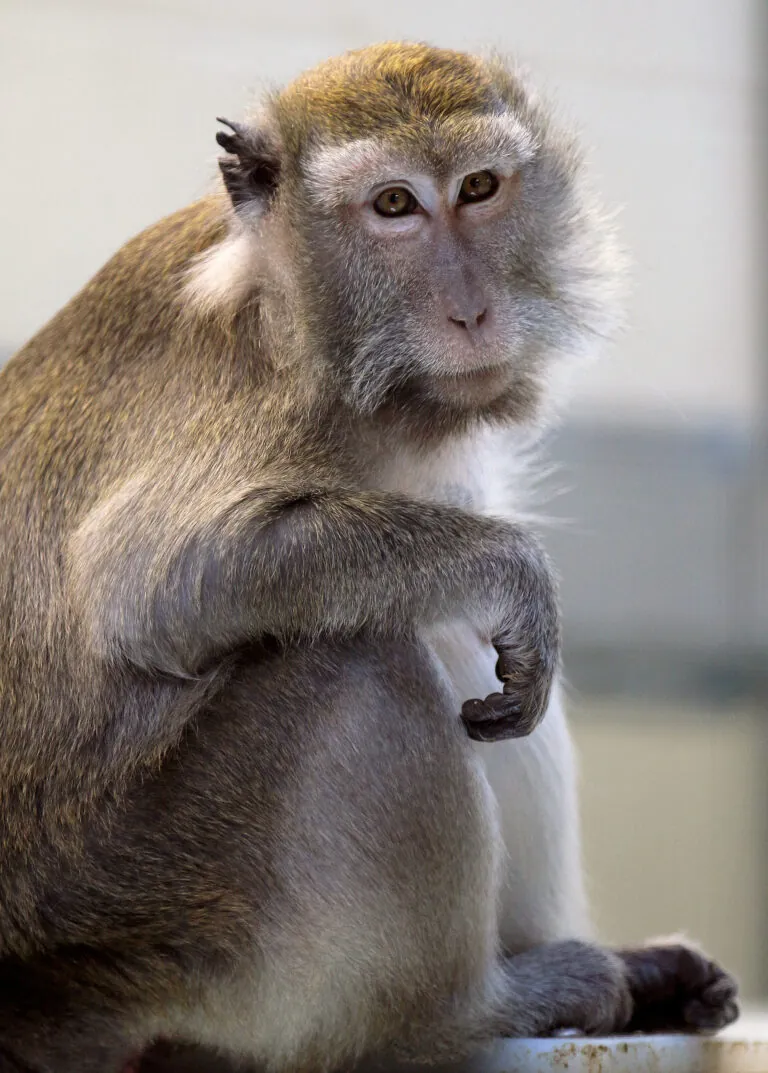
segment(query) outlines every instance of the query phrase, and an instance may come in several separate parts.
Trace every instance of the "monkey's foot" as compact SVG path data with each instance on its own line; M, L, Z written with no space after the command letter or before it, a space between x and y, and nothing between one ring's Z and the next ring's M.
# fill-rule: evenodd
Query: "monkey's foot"
M735 1021L739 1013L737 998L738 986L734 977L693 947L680 943L662 944L631 950L619 951L627 970L630 989L634 1003L634 1011L627 1031L659 1032L665 1031L714 1032Z

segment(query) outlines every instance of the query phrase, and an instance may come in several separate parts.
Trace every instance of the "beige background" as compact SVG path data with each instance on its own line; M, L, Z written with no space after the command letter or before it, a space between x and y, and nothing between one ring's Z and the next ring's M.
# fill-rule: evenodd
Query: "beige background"
M727 712L651 706L623 701L581 700L572 703L572 723L581 759L585 856L597 924L604 937L620 944L681 930L705 943L710 952L739 973L743 988L749 996L765 996L765 951L768 944L768 927L765 849L768 833L765 772L768 765L768 730L764 713L748 707Z

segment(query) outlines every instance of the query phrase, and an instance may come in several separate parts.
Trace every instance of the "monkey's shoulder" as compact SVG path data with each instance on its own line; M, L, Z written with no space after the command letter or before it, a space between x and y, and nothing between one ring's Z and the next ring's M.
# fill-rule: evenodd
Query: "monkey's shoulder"
M92 288L107 287L117 289L136 280L154 291L163 290L163 281L178 282L175 275L189 266L191 261L223 238L227 231L228 219L226 206L222 199L212 195L196 201L166 216L149 226L127 241L93 278L81 293L88 293Z
M9 362L6 386L10 389L10 381L21 376L26 365L31 373L44 365L57 364L57 355L66 353L69 362L73 354L91 357L118 346L124 354L149 335L159 339L178 319L180 306L176 299L190 263L225 236L227 228L226 208L220 198L209 196L192 203L154 223L127 241L59 312L41 328Z

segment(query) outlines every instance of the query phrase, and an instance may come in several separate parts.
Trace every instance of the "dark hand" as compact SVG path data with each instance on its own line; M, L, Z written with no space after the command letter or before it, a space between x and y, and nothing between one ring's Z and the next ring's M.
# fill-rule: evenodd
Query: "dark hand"
M496 644L499 656L496 666L497 677L503 682L503 691L490 694L484 699L470 699L463 704L461 716L470 738L477 741L490 742L526 736L532 732L544 716L548 704L556 663L554 658L545 659L536 650L520 651Z

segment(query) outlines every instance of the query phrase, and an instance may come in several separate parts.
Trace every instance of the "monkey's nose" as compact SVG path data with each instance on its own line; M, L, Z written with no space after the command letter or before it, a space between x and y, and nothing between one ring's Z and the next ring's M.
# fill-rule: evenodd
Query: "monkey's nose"
M486 319L487 315L487 308L477 313L469 313L462 316L449 316L449 320L460 328L464 329L471 332L480 327Z

